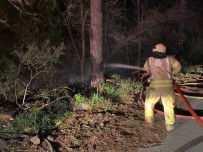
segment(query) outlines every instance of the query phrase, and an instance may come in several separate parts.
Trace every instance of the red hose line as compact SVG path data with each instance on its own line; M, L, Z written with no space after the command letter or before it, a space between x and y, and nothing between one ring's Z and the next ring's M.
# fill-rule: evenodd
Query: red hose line
M199 124L203 129L203 122L195 112L192 108L191 106L185 97L182 93L177 83L174 82L174 86L178 93L179 93L182 100L185 105L191 114Z
M192 114L192 116L183 115L175 114L175 117L181 119L195 119L195 118ZM155 112L159 114L164 115L164 112L156 109L154 109ZM203 117L198 117L202 120L203 120Z
M175 82L174 85L174 86L177 90L180 95L180 96L185 104L186 104L186 106L192 115L191 116L181 115L175 114L176 119L177 118L184 119L194 119L198 122L201 127L203 127L203 121L202 123L203 117L198 116L194 111L189 103L185 97L182 93L179 87ZM160 110L154 109L155 112L159 114L164 115L164 112ZM143 93L143 90L141 90L140 99L142 100L142 104L144 105L144 101L142 97Z
M175 114L175 117L181 119L194 119L196 118L192 115L186 116L188 115L183 115ZM159 114L162 115L164 115L164 112L155 108L154 107L154 111ZM144 106L144 102L142 98L141 98L143 106ZM203 117L198 117L202 120L203 120Z

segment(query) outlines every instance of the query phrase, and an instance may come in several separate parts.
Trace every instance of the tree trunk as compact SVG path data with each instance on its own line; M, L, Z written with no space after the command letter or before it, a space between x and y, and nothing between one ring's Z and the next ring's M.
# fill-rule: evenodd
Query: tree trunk
M83 0L80 0L80 11L81 15L80 13L81 21L81 36L82 40L81 41L82 51L81 66L81 78L83 84L84 82L84 70L85 56L86 51L85 40L85 21L83 4Z
M91 20L90 37L90 51L91 69L91 86L93 87L97 87L99 83L103 81L103 59L102 40L102 0L90 0L90 16Z

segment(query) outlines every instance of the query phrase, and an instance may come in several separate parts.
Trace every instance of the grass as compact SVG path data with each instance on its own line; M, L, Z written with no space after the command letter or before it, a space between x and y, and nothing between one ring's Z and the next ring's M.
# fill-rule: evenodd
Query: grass
M99 87L99 91L102 95L103 94L109 98L120 98L124 96L128 95L134 92L136 93L140 91L140 90L143 86L143 84L142 83L138 81L134 81L130 79L119 79L119 78L117 75L116 78L114 78L112 82L108 83L102 83Z
M115 85L107 83L102 83L101 85L100 83L99 89L101 93L105 95L109 98L117 98L118 94L117 91L117 87Z
M4 130L9 132L18 133L25 133L23 132L36 133L39 129L42 130L53 129L54 124L53 124L51 115L43 113L44 112L40 111L38 112L33 112L26 114L24 113L17 116Z
M94 109L95 107L99 107L99 108L104 110L105 111L110 110L113 106L113 105L108 99L104 99L106 98L102 95L98 93L94 93L90 96L89 101L89 103L92 108Z
M73 104L88 103L92 110L93 109L98 108L103 110L106 111L112 109L114 105L111 101L115 100L117 98L121 98L130 94L134 93L138 93L142 87L143 87L141 82L130 80L132 79L121 79L118 75L114 75L111 82L102 83L98 88L97 91L91 93L87 96L84 95L80 93L75 94L72 99ZM52 112L36 111L31 111L31 112L18 115L14 120L5 127L4 126L3 131L7 132L18 133L22 133L26 132L31 133L36 133L40 130L43 130L42 131L55 129L66 119L75 112L67 111L59 115L56 114Z
M71 111L66 111L65 113L58 117L54 119L54 122L56 126L58 126L67 118L71 115L75 113Z
M16 134L27 133L37 133L39 130L44 131L49 130L56 129L59 124L65 119L69 116L73 114L73 112L68 111L63 114L59 116L53 113L49 113L41 111L33 111L29 113L24 113L19 115L10 123L3 129L3 131Z
M141 82L133 81L129 79L125 79L127 80L121 80L120 82L120 86L118 90L118 93L116 93L120 96L118 97L122 97L130 94L134 92L136 93L140 91L140 90L143 86Z
M122 78L118 75L113 75L111 81L108 81L100 84L96 92L91 93L89 96L81 95L83 94L78 93L74 95L73 100L74 104L86 103L87 104L92 108L90 109L98 108L102 109L105 111L110 110L113 106L112 102L110 102L110 101L121 98L128 95L132 93L138 93L141 89L143 86L144 85L140 82L131 80L132 79L120 79Z
M86 97L83 95L79 93L78 93L74 95L73 100L74 104L76 104L76 105L80 103L83 103L88 100L87 97Z

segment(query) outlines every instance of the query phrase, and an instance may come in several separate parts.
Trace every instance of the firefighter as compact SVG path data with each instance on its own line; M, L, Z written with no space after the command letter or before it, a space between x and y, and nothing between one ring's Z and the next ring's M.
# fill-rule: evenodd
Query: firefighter
M145 102L145 122L148 124L153 125L154 119L153 114L155 104L160 100L161 100L164 108L164 114L166 129L167 131L171 131L174 129L175 117L174 107L175 101L175 96L173 86L173 80L172 78L173 74L177 74L181 69L181 64L172 56L168 56L166 53L166 48L164 44L160 43L156 44L152 51L152 55L147 59L144 65L144 68L150 76L149 89L147 90Z

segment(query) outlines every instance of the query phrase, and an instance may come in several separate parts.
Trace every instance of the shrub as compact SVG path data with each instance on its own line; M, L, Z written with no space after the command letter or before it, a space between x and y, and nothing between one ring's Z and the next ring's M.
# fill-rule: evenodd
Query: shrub
M174 76L174 80L175 79L177 83L182 83L195 82L202 79L203 77L203 66L201 65L195 65L191 66L187 65L189 66L182 67L182 72L177 74L177 75Z
M52 80L47 78L47 76L53 76L55 70L55 66L59 61L60 56L63 55L63 44L59 45L61 46L55 47L50 45L49 41L46 41L40 45L36 43L32 42L34 43L24 44L23 46L16 49L13 54L15 58L13 60L9 60L5 59L4 61L5 65L6 65L0 80L2 85L0 85L0 90L2 91L5 98L10 101L15 101L19 106L21 105L17 102L20 100L22 101L22 104L24 104L26 100L27 95L32 93L33 92L37 89L41 87L40 84L46 82L49 84L51 84L47 82Z

